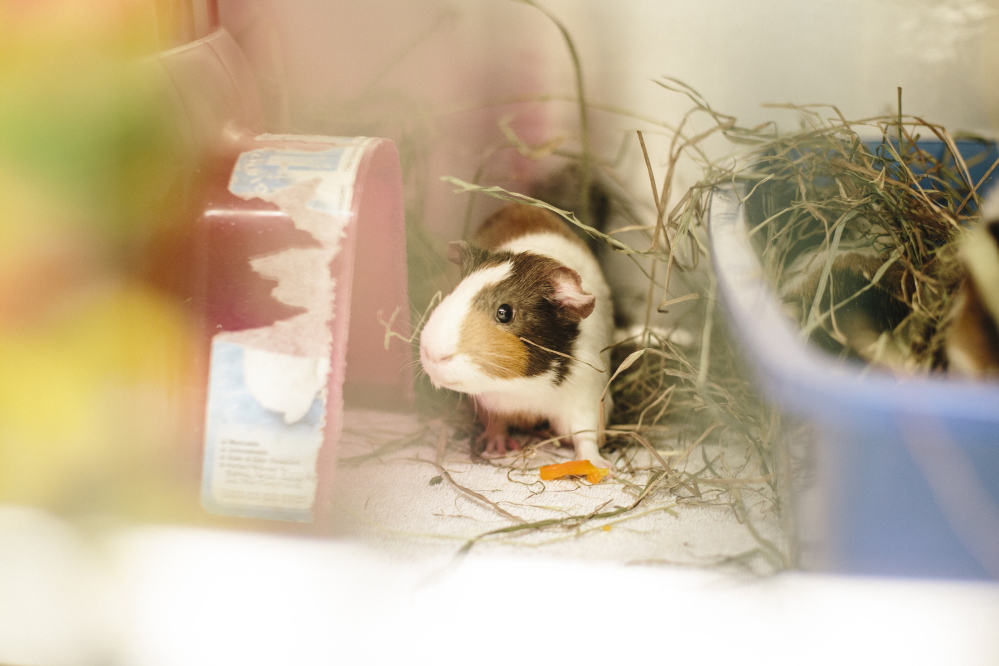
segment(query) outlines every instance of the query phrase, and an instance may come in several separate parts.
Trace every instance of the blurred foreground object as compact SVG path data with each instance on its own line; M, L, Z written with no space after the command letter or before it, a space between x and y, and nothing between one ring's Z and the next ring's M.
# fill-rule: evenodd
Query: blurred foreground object
M189 425L179 396L189 374L191 328L176 303L142 279L141 268L152 237L172 212L164 199L176 169L175 136L161 112L157 87L133 63L156 50L155 17L146 3L55 0L41 3L0 2L0 501L47 505L67 512L126 508L141 513L175 491L174 448L184 427Z

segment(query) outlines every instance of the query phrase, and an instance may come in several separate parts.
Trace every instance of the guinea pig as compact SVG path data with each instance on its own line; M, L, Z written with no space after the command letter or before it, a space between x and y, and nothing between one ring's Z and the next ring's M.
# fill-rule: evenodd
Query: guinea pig
M449 243L448 258L462 267L463 279L432 313L422 331L420 341L420 362L434 385L471 395L484 430L485 454L500 455L521 445L509 434L509 427L530 428L546 420L554 434L574 445L577 459L589 459L596 467L613 467L597 450L601 408L609 416L612 402L608 393L601 407L600 399L609 378L609 349L613 333L613 309L609 290L597 261L587 246L560 217L545 209L523 204L508 204L487 218L469 244L461 241Z

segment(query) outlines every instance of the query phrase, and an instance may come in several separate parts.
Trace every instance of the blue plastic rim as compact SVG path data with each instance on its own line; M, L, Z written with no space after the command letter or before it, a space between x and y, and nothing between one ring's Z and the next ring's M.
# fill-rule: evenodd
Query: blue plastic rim
M999 147L995 141L980 139L957 139L954 144L971 181L967 183L962 176L963 169L959 167L957 158L947 143L941 140L920 139L916 144L919 153L929 158L924 162L914 158L908 165L915 176L922 176L932 169L932 165L943 165L948 174L935 177L925 176L918 181L920 187L927 191L933 191L940 181L964 198L970 190L969 185L974 187L980 196L988 192L995 184L999 169L995 166L999 157ZM902 151L914 156L913 147L903 142L901 146L897 139L877 141L867 141L863 144L880 161L875 164L875 168L888 168L890 174L898 171L898 163L894 156ZM959 213L964 214L972 213L978 208L971 197Z

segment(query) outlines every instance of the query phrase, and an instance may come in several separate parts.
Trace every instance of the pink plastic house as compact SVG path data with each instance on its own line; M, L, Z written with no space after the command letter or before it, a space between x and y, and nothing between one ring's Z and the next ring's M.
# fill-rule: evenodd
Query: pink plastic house
M410 346L386 335L389 320L395 333L408 336L409 318L401 175L395 144L384 139L264 135L260 101L252 75L235 40L217 25L217 15L209 2L205 36L159 55L151 65L163 80L186 141L202 166L197 178L202 202L175 262L179 282L186 283L195 316L202 326L204 392L196 399L204 413L195 456L200 464L202 507L211 514L298 523L305 531L323 532L329 518L332 476L345 399L362 406L397 409L411 406Z

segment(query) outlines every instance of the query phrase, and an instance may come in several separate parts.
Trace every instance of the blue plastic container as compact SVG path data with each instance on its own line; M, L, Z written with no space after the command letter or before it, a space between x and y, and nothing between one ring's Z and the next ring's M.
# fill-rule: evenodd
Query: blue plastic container
M797 518L806 567L846 573L932 577L999 578L999 385L935 377L902 379L837 359L805 343L768 282L748 236L746 209L734 187L719 188L712 198L709 225L712 255L723 301L735 333L767 396L786 412L810 423L818 472L806 491L818 509ZM979 169L979 177L991 164L991 160Z

